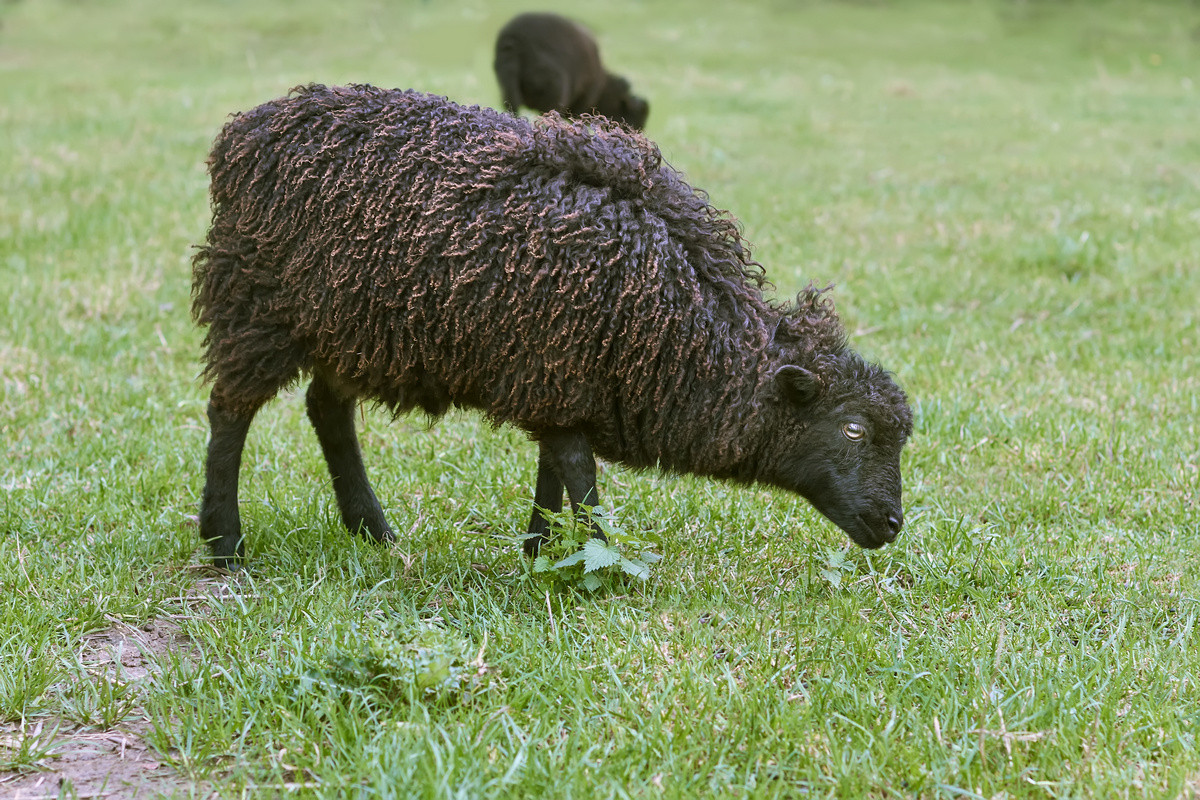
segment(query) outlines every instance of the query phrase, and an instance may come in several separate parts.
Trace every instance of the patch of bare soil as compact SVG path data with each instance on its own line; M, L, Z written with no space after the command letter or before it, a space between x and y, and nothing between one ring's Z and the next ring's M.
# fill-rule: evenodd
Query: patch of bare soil
M0 725L0 747L20 747L20 740L28 735L41 740L39 747L46 744L44 737L50 737L49 751L36 765L42 771L31 773L0 773L0 796L14 800L36 800L65 797L125 799L197 794L202 796L207 793L203 787L194 786L157 759L157 754L144 743L142 735L148 728L147 723L135 721L121 724L107 731L62 728L46 733L44 723L23 730L11 725Z
M0 797L9 800L37 800L61 797L117 799L183 796L198 798L218 796L210 785L198 784L174 771L145 740L152 728L134 699L124 715L125 719L106 729L78 725L65 720L40 719L30 723L0 723L0 756L14 756L23 750L42 754L22 771L0 771ZM173 653L186 655L191 646L177 624L169 619L154 619L135 628L115 620L109 629L85 637L79 657L90 679L135 686L153 674L160 659ZM205 605L205 600L229 590L222 581L199 581L187 603L192 608Z

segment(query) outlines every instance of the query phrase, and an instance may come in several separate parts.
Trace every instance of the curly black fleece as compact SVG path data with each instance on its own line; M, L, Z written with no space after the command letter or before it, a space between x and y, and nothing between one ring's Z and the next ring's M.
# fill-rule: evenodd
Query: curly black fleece
M535 122L413 91L312 85L233 117L219 134L209 158L214 222L194 261L194 315L207 328L206 376L214 381L213 402L236 412L252 412L304 372L318 369L356 396L374 398L398 414L419 406L436 417L453 404L480 409L494 422L526 429L573 428L584 431L597 455L627 464L755 480L756 458L773 432L756 415L774 370L791 363L816 372L829 393L863 397L882 411L887 426L906 435L912 421L902 393L847 348L843 329L823 293L809 288L791 305L774 304L763 297L764 277L733 221L664 162L657 147L642 136L592 117L568 122L552 114Z

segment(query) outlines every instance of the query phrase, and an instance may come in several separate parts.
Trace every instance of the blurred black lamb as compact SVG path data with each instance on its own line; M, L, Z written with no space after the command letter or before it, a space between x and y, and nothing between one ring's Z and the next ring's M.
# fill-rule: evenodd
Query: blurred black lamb
M663 161L657 147L638 134L600 120L570 122L550 113L536 122L415 92L312 85L233 117L217 137L209 159L213 220L206 241L194 259L194 315L208 329L205 339L211 432L199 526L217 565L231 567L244 552L237 501L238 475L245 435L257 410L280 390L308 373L307 410L328 463L344 525L381 542L395 539L365 473L354 427L355 401L368 398L400 414L418 407L435 418L454 405L481 410L494 424L512 424L538 442L540 455L527 551L534 552L548 528L543 510L561 510L564 486L573 507L598 504L594 453L618 463L778 486L801 494L865 548L893 541L902 526L900 454L913 425L907 399L886 372L852 352L826 294L810 288L789 305L764 299L765 278L732 220Z
M542 113L554 110L565 116L577 116L587 113L597 113L640 130L644 128L649 112L649 102L632 94L628 80L606 72L602 64L595 39L587 29L572 20L551 13L524 13L510 20L501 30L496 41L494 68L501 89L506 110L515 114L523 105Z

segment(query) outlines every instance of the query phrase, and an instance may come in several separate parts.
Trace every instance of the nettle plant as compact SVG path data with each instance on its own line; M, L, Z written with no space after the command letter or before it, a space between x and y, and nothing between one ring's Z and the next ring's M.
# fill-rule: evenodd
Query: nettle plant
M549 536L540 546L539 553L530 566L530 575L538 582L557 588L581 588L591 592L620 588L631 577L643 582L649 578L651 565L661 560L662 556L650 550L658 544L636 536L614 523L612 515L601 508L581 506L578 511L543 512L549 523ZM607 542L593 535L597 531L603 533Z

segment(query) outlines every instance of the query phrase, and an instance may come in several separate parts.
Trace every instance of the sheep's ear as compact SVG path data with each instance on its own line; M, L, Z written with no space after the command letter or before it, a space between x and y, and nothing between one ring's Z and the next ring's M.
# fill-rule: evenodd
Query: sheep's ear
M782 395L791 402L799 405L808 403L817 398L820 391L820 381L814 373L801 367L790 365L785 365L778 370L773 377Z

